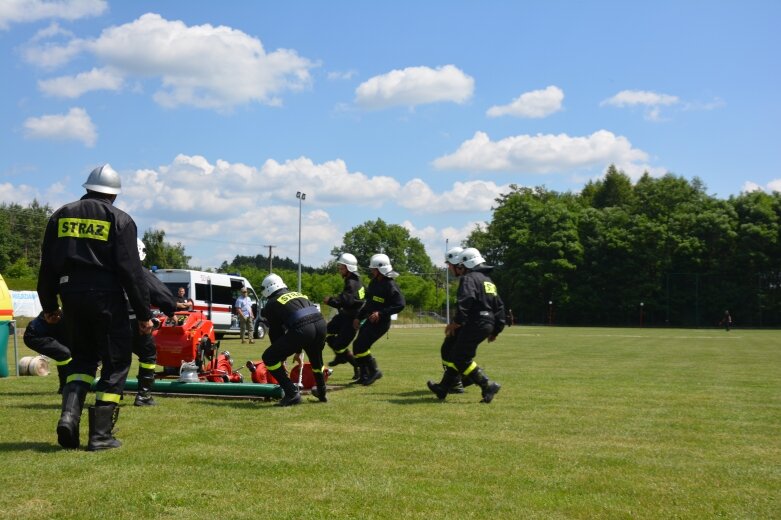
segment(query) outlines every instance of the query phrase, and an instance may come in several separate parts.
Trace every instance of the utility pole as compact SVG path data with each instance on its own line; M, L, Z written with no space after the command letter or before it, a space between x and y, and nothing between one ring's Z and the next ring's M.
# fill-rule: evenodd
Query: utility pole
M268 257L269 263L269 273L273 273L272 264L272 251L275 246L276 248L276 245L265 245L262 247L268 247L269 251Z

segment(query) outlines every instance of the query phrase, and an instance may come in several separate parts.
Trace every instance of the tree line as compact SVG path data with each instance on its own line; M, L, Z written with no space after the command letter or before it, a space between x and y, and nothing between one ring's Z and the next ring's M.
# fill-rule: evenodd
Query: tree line
M511 191L497 198L490 221L474 230L462 245L477 247L495 268L493 277L508 308L520 323L623 326L717 326L728 309L737 326L781 326L781 194L751 191L724 200L708 194L705 185L697 178L690 181L673 174L655 178L645 174L635 183L623 172L611 165L603 179L589 182L579 193L551 191L543 187L511 186ZM432 262L419 238L411 237L405 227L378 219L362 223L344 234L342 243L332 248L333 261L318 267L302 266L302 289L314 302L340 291L342 283L333 263L341 251L355 254L366 284L369 259L373 253L386 252L400 275L398 281L410 307L444 313L447 293L453 303L457 281L446 282L445 271ZM34 201L26 207L16 204L0 204L0 271L15 289L34 289L40 258L40 245L51 208ZM221 265L219 271L243 274L257 289L271 267L291 287L297 287L298 264L289 258L238 255ZM194 269L182 243L168 243L163 230L146 230L143 237L147 250L146 267Z
M632 325L717 326L728 309L738 326L781 326L781 194L751 191L723 200L707 194L705 185L697 178L689 181L672 173L656 179L645 173L635 184L622 172L611 165L603 179L589 182L580 193L558 193L541 187L531 188L512 185L511 191L497 199L491 221L471 234L466 243L480 249L496 268L494 277L506 303L522 322L582 325Z

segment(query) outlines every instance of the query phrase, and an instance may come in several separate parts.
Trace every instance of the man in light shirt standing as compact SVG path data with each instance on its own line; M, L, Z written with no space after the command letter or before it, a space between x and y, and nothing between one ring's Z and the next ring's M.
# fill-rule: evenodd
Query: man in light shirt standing
M242 287L240 298L237 298L234 307L235 307L239 322L241 343L245 343L245 330L246 332L249 343L254 343L253 332L254 315L252 309L252 302L248 296L248 288Z

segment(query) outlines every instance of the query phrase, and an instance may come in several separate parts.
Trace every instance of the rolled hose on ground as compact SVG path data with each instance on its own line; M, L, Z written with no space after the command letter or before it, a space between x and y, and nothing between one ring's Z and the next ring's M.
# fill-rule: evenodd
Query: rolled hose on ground
M151 390L156 393L209 395L220 396L252 396L278 398L282 398L283 390L279 385L269 384L220 383L206 382L181 382L177 380L155 380ZM134 379L127 379L125 386L125 391L134 391L138 389L138 381Z

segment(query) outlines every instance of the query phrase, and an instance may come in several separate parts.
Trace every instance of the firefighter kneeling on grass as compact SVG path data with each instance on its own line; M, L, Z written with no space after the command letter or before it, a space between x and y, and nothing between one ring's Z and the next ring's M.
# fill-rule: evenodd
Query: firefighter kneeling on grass
M322 353L325 344L326 330L325 319L315 305L299 292L289 291L283 280L277 274L269 274L262 282L262 295L268 300L261 313L269 325L268 333L272 344L263 352L262 358L265 365L284 391L284 397L279 401L278 406L298 405L302 401L298 388L290 379L283 363L287 357L303 350L309 358L316 384L311 393L322 402L327 402Z
M456 339L447 353L443 348L443 364L447 367L440 383L428 381L427 386L441 400L445 399L450 389L457 383L459 375L482 388L482 402L490 403L502 387L497 383L489 380L483 371L473 360L479 344L486 339L492 343L505 327L505 315L503 303L498 294L496 287L488 276L493 267L485 265L485 261L477 249L467 247L456 261L455 271L460 277L457 299L457 313L452 322L446 326L445 332L447 336L456 335Z

